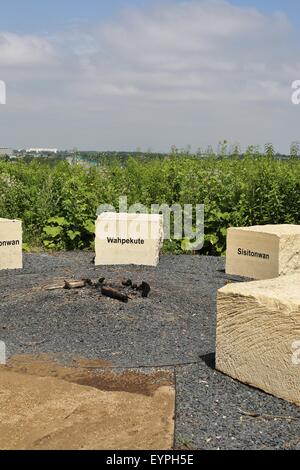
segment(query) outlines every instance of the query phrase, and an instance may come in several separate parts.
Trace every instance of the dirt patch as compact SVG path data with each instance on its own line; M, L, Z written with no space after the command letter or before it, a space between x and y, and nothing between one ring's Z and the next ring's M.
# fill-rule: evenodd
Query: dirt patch
M49 450L104 450L117 449L121 450L154 449L164 450L172 447L174 427L174 389L170 387L161 387L151 397L143 395L120 392L106 392L93 388L70 383L57 378L32 376L1 369L0 374L0 449Z
M76 359L72 367L63 366L53 359L46 355L38 357L30 356L14 356L7 365L0 367L0 449L24 449L29 450L48 449L55 450L76 449L133 450L137 449L162 450L171 449L173 444L175 401L175 391L172 385L171 375L163 371L148 375L129 371L121 374L106 370L100 371L87 368L109 367L108 362Z
M72 366L63 366L54 358L47 355L34 356L28 355L18 355L11 358L5 368L6 371L15 372L43 377L53 377L73 383L92 387L105 391L121 391L149 396L152 396L160 387L165 386L169 387L173 385L172 375L168 372L164 371L158 371L151 374L145 374L129 370L122 373L118 373L111 370L98 370L101 369L108 369L112 364L108 361L77 358L73 360Z
M131 371L127 371L120 375L113 372L104 372L91 374L86 378L78 378L76 383L93 387L101 390L112 391L124 391L130 393L143 394L141 395L151 396L161 387L170 385L170 377L167 378L165 372L157 372L150 375L142 374Z
M78 358L74 358L73 361L74 365L78 367L89 368L104 368L111 367L112 363L109 361L98 359L92 359Z

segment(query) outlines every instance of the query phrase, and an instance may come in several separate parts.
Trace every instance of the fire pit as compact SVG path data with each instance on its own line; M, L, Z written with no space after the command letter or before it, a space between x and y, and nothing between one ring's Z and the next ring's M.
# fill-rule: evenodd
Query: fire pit
M151 289L150 284L144 281L139 285L130 279L122 281L119 285L110 283L104 277L95 281L88 279L74 280L64 281L63 283L46 286L45 289L49 291L63 289L67 289L67 290L88 288L95 290L103 296L118 300L118 301L127 303L131 299L140 294L142 298L147 298L149 296Z

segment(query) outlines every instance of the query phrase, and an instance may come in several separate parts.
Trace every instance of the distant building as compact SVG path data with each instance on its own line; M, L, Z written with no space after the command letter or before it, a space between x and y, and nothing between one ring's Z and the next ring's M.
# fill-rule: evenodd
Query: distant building
M0 156L12 156L13 154L13 149L9 148L0 148Z
M67 162L71 165L78 165L88 168L94 167L99 165L100 164L96 161L93 161L84 156L79 155L76 155L72 156L68 156L66 159Z
M10 162L13 162L14 163L18 161L18 157L16 155L12 155L8 157Z
M32 148L27 150L26 149L26 153L35 153L39 154L44 153L52 153L56 154L58 153L58 149L42 148Z

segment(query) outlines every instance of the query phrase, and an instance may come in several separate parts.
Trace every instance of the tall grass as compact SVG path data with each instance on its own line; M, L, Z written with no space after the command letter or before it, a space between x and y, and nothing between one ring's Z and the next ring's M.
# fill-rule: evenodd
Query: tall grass
M109 203L118 207L119 196L127 196L129 205L139 202L149 207L153 204L205 204L205 244L202 252L206 254L224 255L227 228L231 226L243 226L272 223L300 223L300 162L296 157L285 160L278 160L269 150L263 155L250 149L243 159L238 156L199 158L188 155L172 154L164 159L155 159L145 162L130 158L126 164L119 165L116 160L112 165L108 163L96 168L88 169L62 162L54 166L33 162L28 164L20 162L14 164L0 161L0 217L22 219L24 224L24 240L28 248L41 247L48 249L83 249L91 247L93 242L94 222L97 208L100 204ZM165 249L175 252L181 252L181 242L173 241L166 242Z

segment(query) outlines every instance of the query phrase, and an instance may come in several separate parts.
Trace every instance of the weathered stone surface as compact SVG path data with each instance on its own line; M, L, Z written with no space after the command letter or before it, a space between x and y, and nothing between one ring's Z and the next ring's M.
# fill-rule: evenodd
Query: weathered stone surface
M96 239L95 244L96 252L95 265L122 265L126 264L156 266L159 261L160 250L163 240L163 216L156 214L138 214L116 213L103 213L98 218L96 222Z
M300 355L298 350L300 346L300 274L289 275L270 280L230 284L218 291L217 308L217 322L216 365L217 369L234 378L263 390L278 397L300 404Z
M266 225L241 228L229 228L227 238L226 272L227 274L244 276L255 279L270 279L279 276L299 272L300 274L300 225Z
M0 420L0 450L107 450L111 449L126 450L162 450L171 449L173 444L174 429L175 391L171 386L162 386L148 396L142 394L119 391L103 391L92 387L79 385L51 377L37 377L27 374L15 373L1 368L0 373L0 391L1 397Z
M12 220L0 218L0 270L9 269L20 269L23 267L22 258L22 225L21 221L17 220Z

